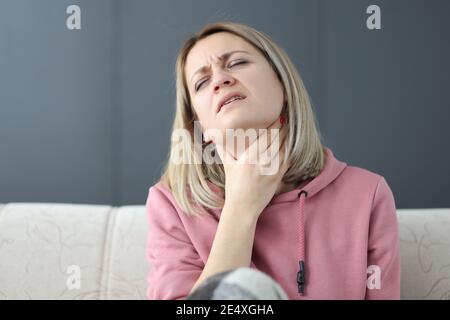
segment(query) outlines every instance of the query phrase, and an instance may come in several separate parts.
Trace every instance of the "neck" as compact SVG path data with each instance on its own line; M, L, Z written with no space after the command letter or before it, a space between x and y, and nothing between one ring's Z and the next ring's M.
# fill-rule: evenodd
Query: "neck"
M293 190L298 186L294 183L288 184L281 182L280 182L275 193L275 197L276 196L280 194L288 192Z

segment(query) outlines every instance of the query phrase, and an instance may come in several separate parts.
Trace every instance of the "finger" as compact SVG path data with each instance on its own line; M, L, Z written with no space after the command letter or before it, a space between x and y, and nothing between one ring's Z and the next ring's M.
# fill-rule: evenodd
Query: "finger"
M267 156L261 160L260 165L267 170L267 168L271 168L271 174L280 174L282 177L288 168L288 165L286 157L286 142L287 138L286 134L282 133L283 137L279 149L278 147L278 143L272 144L272 151L270 155L271 156Z
M271 131L271 129L275 129L280 128L281 125L280 124L277 117L277 120L273 121L265 130L262 129L260 129L264 131L257 130L257 134L256 137L251 143L249 147L250 148L256 149L258 142L258 140L265 139L267 139L267 136L270 135Z
M272 145L269 153L269 149L265 152L260 154L259 163L260 165L264 166L268 166L273 165L275 161L279 163L283 160L284 153L284 149L282 143L280 145L278 141L277 141L272 144Z
M288 130L284 127L280 127L282 128L272 128L270 134L270 138L269 143L265 149L268 150L271 148L274 143L275 143L280 147L286 135L287 131ZM263 152L265 151L262 147L261 150Z
M261 134L257 135L256 139L254 140L243 154L244 159L240 160L242 161L247 160L251 163L257 163L261 153L266 151L268 145L270 146L273 140L277 138L281 125L277 117L275 121L270 124L268 128L264 129ZM258 134L260 131L258 129ZM269 141L269 143L266 142Z
M278 136L279 136L280 131L283 127L277 117L277 120L273 122L272 123L264 132L264 135L261 135L258 140L260 141L259 143L268 141L267 145L267 149ZM260 148L260 152L265 150L261 149Z
M258 155L258 159L262 162L270 162L276 154L277 151L283 147L283 144L287 136L287 129L285 126L281 126L281 128L271 129L272 133L271 136L271 140L268 146L264 148L263 142L265 141L261 141L261 145L260 152Z
M230 148L225 147L221 144L217 143L216 145L216 149L221 159L223 164L226 164L231 163L236 160L233 156L234 155L230 154L228 150Z

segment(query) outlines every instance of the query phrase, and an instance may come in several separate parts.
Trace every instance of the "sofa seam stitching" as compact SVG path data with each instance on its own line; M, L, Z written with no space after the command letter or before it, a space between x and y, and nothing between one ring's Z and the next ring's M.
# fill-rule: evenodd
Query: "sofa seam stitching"
M100 296L100 300L107 299L108 297L110 278L109 272L110 270L110 260L112 248L110 241L113 239L114 231L115 214L116 210L113 206L109 211L108 218L108 222L106 228L104 240L103 250L102 273L101 277Z

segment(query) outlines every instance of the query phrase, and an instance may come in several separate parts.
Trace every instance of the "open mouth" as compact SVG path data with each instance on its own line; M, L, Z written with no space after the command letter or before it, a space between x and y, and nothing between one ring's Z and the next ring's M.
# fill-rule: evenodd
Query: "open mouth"
M245 97L236 97L227 102L220 108L219 112L223 109L234 105L238 103L243 100L245 100Z

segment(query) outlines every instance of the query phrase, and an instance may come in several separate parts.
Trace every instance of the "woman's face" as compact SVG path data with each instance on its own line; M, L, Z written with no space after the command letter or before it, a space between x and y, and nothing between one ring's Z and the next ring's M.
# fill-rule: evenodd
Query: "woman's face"
M223 134L227 128L234 129L241 128L245 130L252 128L259 129L268 128L280 115L284 100L283 88L275 73L262 54L250 44L236 35L226 32L221 32L209 36L196 43L187 56L185 68L185 77L193 107L198 116L203 130L212 129L219 129ZM219 104L227 95L235 93L246 98L241 100L237 100L220 108ZM206 68L198 72L196 71L205 65Z

